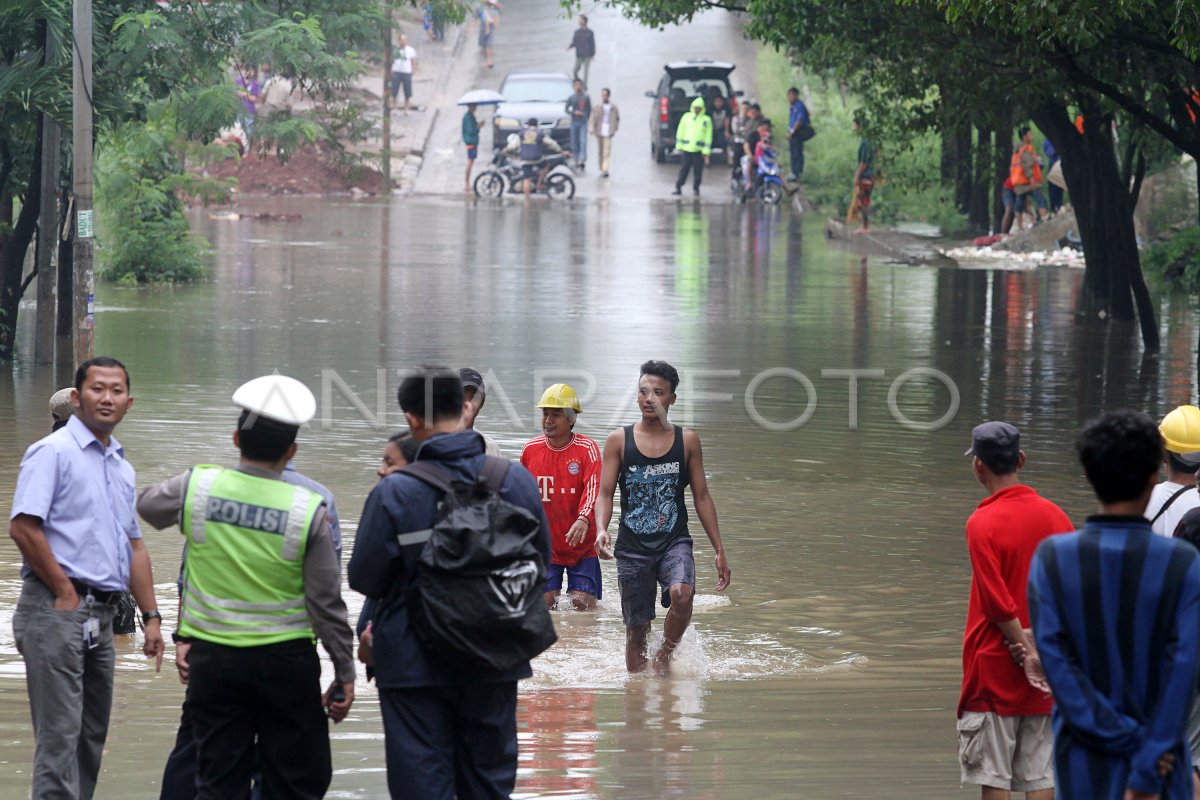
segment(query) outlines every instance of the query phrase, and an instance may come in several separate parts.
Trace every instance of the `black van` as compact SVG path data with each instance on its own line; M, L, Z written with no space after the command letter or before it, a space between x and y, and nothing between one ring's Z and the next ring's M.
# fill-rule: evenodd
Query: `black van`
M726 98L726 107L729 114L738 114L737 97L743 96L741 91L733 91L728 77L735 68L735 64L707 59L697 59L667 63L656 91L646 91L646 96L653 100L650 117L651 153L659 163L664 163L675 147L675 135L680 118L689 111L692 101L701 96L705 101L707 112L711 113L714 97L718 94ZM713 151L724 153L724 149L719 130L714 132Z

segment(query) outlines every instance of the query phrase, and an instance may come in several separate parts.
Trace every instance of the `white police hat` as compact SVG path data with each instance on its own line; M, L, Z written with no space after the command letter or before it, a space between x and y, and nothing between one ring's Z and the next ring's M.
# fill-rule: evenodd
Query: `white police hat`
M302 426L315 418L317 407L315 396L306 386L297 380L286 376L276 374L258 377L249 381L238 388L232 398L234 405L264 418L288 425Z

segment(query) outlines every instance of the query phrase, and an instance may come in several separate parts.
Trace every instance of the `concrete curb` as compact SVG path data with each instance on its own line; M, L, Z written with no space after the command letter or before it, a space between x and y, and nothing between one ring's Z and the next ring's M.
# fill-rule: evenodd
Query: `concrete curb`
M465 20L462 24L455 26L454 40L447 66L439 75L431 95L431 103L426 114L427 124L424 131L416 137L402 168L400 186L393 192L393 196L407 196L413 193L436 125L442 110L442 104L436 102L442 99L452 79L460 72L462 52L464 48L469 20Z

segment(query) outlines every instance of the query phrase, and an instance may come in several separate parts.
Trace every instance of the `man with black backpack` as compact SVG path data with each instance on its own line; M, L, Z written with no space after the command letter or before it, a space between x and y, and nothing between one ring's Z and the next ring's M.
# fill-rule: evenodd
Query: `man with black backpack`
M554 642L553 626L541 596L550 557L550 535L536 483L524 466L485 455L483 438L473 430L459 430L463 406L463 386L457 371L425 366L406 376L398 390L399 404L420 447L414 463L381 479L366 500L348 570L350 587L379 602L373 623L375 672L384 723L389 794L393 799L446 800L457 798L508 798L514 788L517 765L516 703L518 680L532 676L529 659Z

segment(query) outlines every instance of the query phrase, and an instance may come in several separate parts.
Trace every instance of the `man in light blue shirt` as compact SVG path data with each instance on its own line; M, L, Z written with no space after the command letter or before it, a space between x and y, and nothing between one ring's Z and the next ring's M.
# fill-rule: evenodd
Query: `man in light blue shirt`
M161 668L163 646L150 562L137 524L134 507L135 472L125 459L122 445L110 435L132 405L127 371L117 359L102 356L83 363L76 372L72 401L74 413L65 427L31 445L22 461L11 512L10 533L24 557L22 590L13 620L15 643L24 660L36 744L32 796L91 799L98 775L112 701L114 658L111 624L118 600L129 588L143 612L145 631L144 651Z

